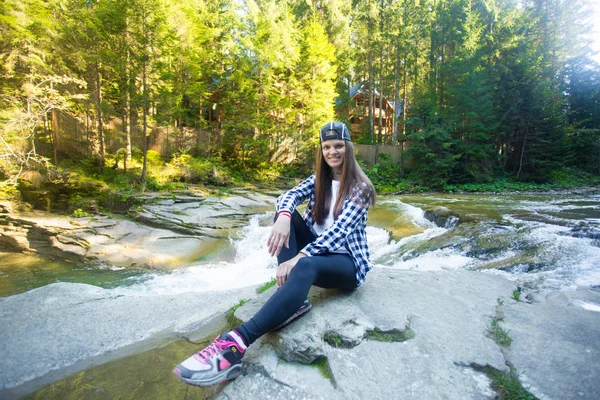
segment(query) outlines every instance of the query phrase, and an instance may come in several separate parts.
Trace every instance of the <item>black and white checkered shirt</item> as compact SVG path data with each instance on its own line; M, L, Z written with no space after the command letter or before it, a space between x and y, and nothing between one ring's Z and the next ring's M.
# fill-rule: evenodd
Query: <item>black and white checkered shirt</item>
M365 280L367 272L372 268L365 230L371 193L368 185L363 182L355 187L345 200L341 211L338 217L330 227L302 250L302 252L312 256L334 251L344 245L353 260L356 267L356 274L357 286L361 285ZM304 215L305 221L310 230L314 232L313 227L314 221L312 212L315 202L315 182L316 176L312 175L295 187L281 195L277 200L276 207L277 212L285 210L293 213L296 207L305 201L310 200Z

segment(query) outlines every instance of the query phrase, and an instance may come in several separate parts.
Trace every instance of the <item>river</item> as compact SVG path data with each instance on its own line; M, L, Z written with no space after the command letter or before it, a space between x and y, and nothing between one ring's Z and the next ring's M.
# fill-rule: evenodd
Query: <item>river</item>
M378 204L370 211L367 233L372 260L375 268L428 271L443 270L471 270L500 275L515 282L515 286L525 293L573 289L578 286L600 287L600 194L541 193L537 194L428 194L378 197ZM23 295L52 283L64 282L50 291L54 297L58 291L101 297L97 310L90 308L98 324L103 324L106 306L118 302L126 304L129 297L134 303L145 297L151 300L168 297L163 304L168 304L171 300L202 293L237 290L266 282L275 275L276 261L267 254L265 246L272 221L272 213L261 211L250 216L245 226L231 230L230 235L215 242L214 251L203 255L195 261L174 270L133 269L106 265L77 265L43 260L33 256L5 254L0 263L0 302ZM445 226L439 227L424 217L424 210L445 206L461 219L451 217ZM126 338L112 344L98 343L94 354L120 349ZM5 388L19 386L36 375L22 379L6 377ZM74 356L60 361L59 370L82 360L75 352ZM36 302L45 300L38 297L25 298L34 310ZM592 311L600 311L600 304L581 304ZM128 317L132 326L136 324L136 318L145 318L141 314ZM92 331L84 340L91 345L95 336ZM53 310L55 317L62 318L58 308ZM146 338L141 331L137 340ZM36 374L42 373L46 367L42 366ZM109 325L97 328L111 329Z
M377 205L370 212L367 234L374 267L416 270L460 269L480 270L501 275L514 281L525 290L568 289L578 286L600 286L600 195L555 194L508 194L504 195L474 194L433 194L379 197ZM216 245L213 253L174 271L131 269L106 265L85 266L43 261L33 256L6 254L0 264L0 295L6 296L54 282L74 282L91 284L112 290L118 295L153 295L224 290L263 283L275 275L275 260L266 253L265 246L270 229L271 213L253 215L246 226L236 231ZM440 227L425 219L423 210L444 205L468 222Z

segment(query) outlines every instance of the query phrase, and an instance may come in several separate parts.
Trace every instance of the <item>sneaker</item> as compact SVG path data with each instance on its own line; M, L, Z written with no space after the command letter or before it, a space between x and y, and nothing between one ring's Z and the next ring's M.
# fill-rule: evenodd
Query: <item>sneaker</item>
M186 383L197 386L211 386L225 381L234 379L241 374L242 360L245 350L229 333L224 332L213 341L208 347L179 364L172 372Z
M312 307L311 303L307 298L304 302L296 312L285 321L281 324L274 328L273 330L278 330L286 326L293 321L308 312Z

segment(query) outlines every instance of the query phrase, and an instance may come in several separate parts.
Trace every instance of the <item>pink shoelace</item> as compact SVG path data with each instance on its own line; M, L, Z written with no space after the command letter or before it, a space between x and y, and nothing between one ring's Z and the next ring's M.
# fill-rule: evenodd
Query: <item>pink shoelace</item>
M197 353L194 357L199 361L204 363L208 363L207 361L214 355L219 354L220 350L225 349L232 344L236 345L232 342L220 339L217 337L210 345L201 351Z

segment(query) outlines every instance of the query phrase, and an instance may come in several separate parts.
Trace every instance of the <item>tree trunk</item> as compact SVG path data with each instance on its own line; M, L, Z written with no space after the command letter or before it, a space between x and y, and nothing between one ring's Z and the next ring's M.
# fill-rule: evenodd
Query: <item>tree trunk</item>
M369 104L368 108L369 118L369 136L372 140L374 133L374 78L372 58L372 52L369 48L368 58L369 88Z
M54 162L55 166L58 166L58 127L57 114L57 110L53 108L51 111L52 127L52 134L53 148Z
M393 133L392 140L392 144L396 144L398 139L397 134L397 112L399 105L399 88L400 84L399 71L400 57L398 44L396 42L396 57L394 79L395 77L394 90L394 107L392 119L393 126L392 127Z
M101 94L101 77L100 72L99 61L96 61L95 66L95 74L96 92L95 101L97 116L97 121L98 137L99 145L100 161L101 169L103 169L105 165L105 152L104 148L103 127L101 103L102 99Z
M201 98L199 106L199 112L198 123L199 127L196 131L196 154L200 156L201 148L201 136L203 129L203 102Z
M526 126L525 135L522 146L519 164L519 167L516 178L518 180L522 169L524 153L528 134L530 118L528 118Z
M383 143L383 89L384 91L383 78L384 74L383 67L383 39L379 39L382 41L379 44L379 56L380 60L379 65L379 101L378 136L378 143ZM383 12L383 0L381 0L380 5L380 38L383 38L384 27Z
M406 124L407 102L407 89L408 61L408 52L407 52L405 57L405 61L403 71L403 102L402 106L403 110L402 114L403 132L404 140L406 137Z
M126 21L126 27L125 31L126 43L126 65L125 69L126 77L125 103L126 129L125 133L126 139L126 152L125 157L127 161L131 161L132 153L131 137L132 133L132 119L131 115L132 111L131 104L131 59L129 44L129 20L127 16Z
M147 150L148 146L147 125L147 111L148 103L147 99L146 74L146 62L144 59L142 70L142 82L143 104L143 165L142 172L140 178L141 183L145 184L146 179L147 165Z

